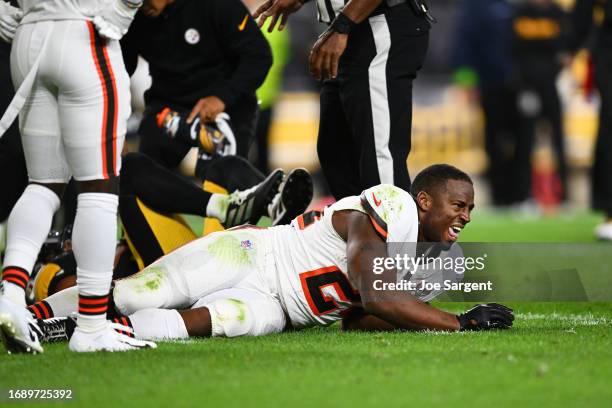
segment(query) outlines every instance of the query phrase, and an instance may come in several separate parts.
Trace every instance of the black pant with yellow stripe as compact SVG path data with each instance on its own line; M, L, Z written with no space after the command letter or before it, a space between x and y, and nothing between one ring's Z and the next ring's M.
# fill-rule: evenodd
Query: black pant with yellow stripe
M192 181L170 171L158 164L146 155L138 153L131 153L123 156L120 184L119 211L129 251L120 246L118 250L112 279L119 279L132 275L171 251L195 239L197 235L179 214L187 214L205 217L207 205L212 193L226 194L239 189L246 189L262 181L265 177L244 159L236 156L220 157L210 163L202 188ZM47 262L38 272L33 291L33 300L39 301L61 289L75 284L76 264L73 252L64 252ZM202 233L206 234L223 228L216 219L205 218Z
M140 269L180 246L195 239L196 235L179 214L188 214L206 217L206 207L212 193L228 194L238 189L245 189L262 181L265 177L245 160L236 156L219 157L210 164L202 187L197 186L194 182L169 171L144 154L132 153L124 157L121 177L119 207L119 212L129 247ZM219 221L207 218L204 223L203 234L222 229Z

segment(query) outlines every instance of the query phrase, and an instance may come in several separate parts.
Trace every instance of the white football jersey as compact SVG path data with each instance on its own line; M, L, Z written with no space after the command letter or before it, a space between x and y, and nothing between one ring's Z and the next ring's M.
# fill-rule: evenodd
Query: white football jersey
M17 0L24 14L21 24L25 24L40 21L52 20L91 19L101 10L109 6L113 0Z
M418 234L418 215L415 202L409 194L400 188L390 185L379 185L366 190L359 196L347 197L326 208L323 213L311 212L300 216L293 220L291 225L270 228L276 263L276 284L281 302L293 326L298 327L329 324L340 319L347 309L361 304L359 293L349 280L347 262L347 244L333 228L332 219L334 212L342 210L356 210L367 214L377 232L388 242L416 242Z

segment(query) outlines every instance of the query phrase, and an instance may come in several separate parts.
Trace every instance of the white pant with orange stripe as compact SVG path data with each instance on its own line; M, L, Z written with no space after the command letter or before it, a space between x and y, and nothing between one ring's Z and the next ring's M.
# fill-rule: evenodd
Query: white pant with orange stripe
M43 21L20 26L14 39L11 56L11 68L13 83L17 89L32 69L37 69L34 83L19 115L21 135L30 181L44 183L66 183L71 176L80 181L103 179L118 175L121 163L120 155L125 137L127 119L131 113L130 102L129 77L125 69L119 42L107 41L99 37L92 23L85 20L62 20L58 21Z

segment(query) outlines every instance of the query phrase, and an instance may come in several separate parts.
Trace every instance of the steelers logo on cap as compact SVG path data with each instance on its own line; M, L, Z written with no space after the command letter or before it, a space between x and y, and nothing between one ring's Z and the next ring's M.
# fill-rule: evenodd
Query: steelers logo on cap
M197 44L200 40L200 36L199 32L195 29L193 28L189 28L185 33L185 39L187 43L192 44Z

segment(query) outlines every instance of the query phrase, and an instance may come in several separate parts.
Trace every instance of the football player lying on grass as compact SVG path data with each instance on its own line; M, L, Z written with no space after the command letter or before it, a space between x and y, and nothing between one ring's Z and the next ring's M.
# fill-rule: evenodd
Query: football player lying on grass
M118 244L112 278L117 279L132 275L173 250L198 238L177 212L215 218L217 229L248 223L255 223L263 216L268 216L273 225L287 224L306 209L312 199L312 179L305 169L294 169L286 176L279 168L265 177L244 159L236 156L219 157L208 165L204 181L203 188L160 166L145 155L130 153L123 157L123 166L120 184L119 207L124 235L129 246L124 243ZM28 300L41 300L58 290L76 285L76 260L70 248L70 227L61 234L61 242L45 246L38 257L44 266L35 269L30 281L19 282L28 289ZM34 334L30 335L32 323L31 313L23 307L13 305L2 298L2 288L11 282L3 282L0 286L0 336L9 352L42 352ZM39 318L49 317L42 303L30 310ZM134 345L129 338L119 336L121 341ZM208 227L214 218L208 218Z
M359 196L347 197L326 208L323 213L311 212L298 217L289 225L264 229L247 226L212 234L184 246L155 262L135 275L116 281L112 293L117 321L132 328L129 334L145 339L182 339L190 337L261 335L281 332L287 329L329 324L342 319L344 329L392 329L460 331L511 327L514 317L511 309L499 304L478 305L463 314L457 315L437 309L403 291L374 291L373 280L381 278L372 271L375 258L388 257L387 244L391 242L438 242L448 245L456 241L461 231L469 222L474 203L474 190L470 177L452 166L434 165L425 169L416 177L412 186L412 195L394 186L380 185L367 189ZM72 287L52 296L40 305L56 316L69 316L76 308L76 291Z
M205 233L248 223L256 224L261 217L268 217L272 225L287 224L306 209L311 202L313 189L311 176L305 169L295 168L286 176L279 168L266 177L245 160L236 156L223 156L209 164L202 188L185 178L161 166L145 155L138 153L129 153L123 157L119 199L119 209L123 238L117 246L113 275L113 279L120 279L134 274L173 250L198 238L183 218L182 213L205 217ZM76 261L71 248L71 224L61 233L53 231L39 255L39 263L35 266L26 292L29 303L41 300L58 291L76 284ZM42 312L36 317L47 316Z

